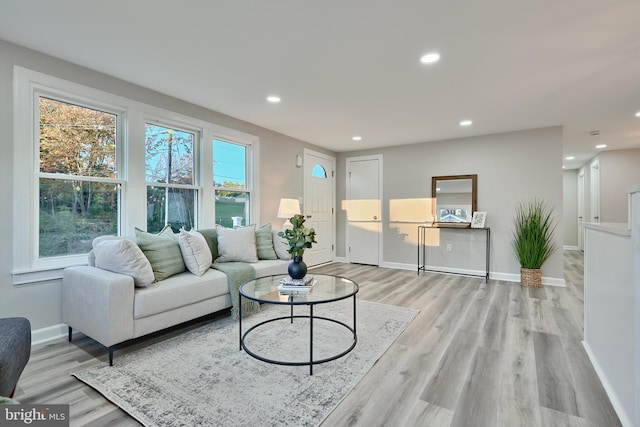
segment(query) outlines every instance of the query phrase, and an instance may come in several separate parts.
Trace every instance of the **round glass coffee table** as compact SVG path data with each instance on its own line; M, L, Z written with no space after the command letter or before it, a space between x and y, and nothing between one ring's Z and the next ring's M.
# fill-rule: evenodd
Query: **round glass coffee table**
M309 374L313 376L313 366L335 360L348 354L355 346L357 342L356 323L356 294L360 288L356 283L348 279L335 276L319 274L311 274L314 279L314 283L309 290L278 290L281 279L288 277L283 275L271 276L249 281L239 287L239 341L240 349L256 359L269 363L282 365L297 366L309 365ZM307 319L309 324L309 360L297 361L290 361L276 360L266 357L248 349L245 343L245 339L259 328L267 327L275 322L288 321L293 324L294 319ZM315 321L331 322L347 329L353 337L350 345L344 351L314 360L313 348L314 332L314 325ZM290 306L290 315L272 318L258 323L252 326L244 332L242 328L242 302L243 298L265 304ZM353 298L353 327L339 320L323 316L314 315L314 305L327 304L350 298ZM308 314L294 314L294 306L304 306L308 306Z

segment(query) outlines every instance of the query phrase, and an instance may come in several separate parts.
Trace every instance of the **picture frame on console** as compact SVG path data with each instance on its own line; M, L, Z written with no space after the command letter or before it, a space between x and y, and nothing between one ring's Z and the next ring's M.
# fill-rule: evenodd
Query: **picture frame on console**
M473 213L473 215L471 224L471 228L485 228L486 214L486 212L477 212L477 211Z

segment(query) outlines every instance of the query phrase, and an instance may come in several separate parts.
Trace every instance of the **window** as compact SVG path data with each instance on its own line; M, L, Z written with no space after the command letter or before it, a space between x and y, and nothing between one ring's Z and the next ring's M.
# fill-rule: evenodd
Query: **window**
M38 257L43 258L82 254L90 251L92 238L106 234L117 234L119 225L119 183L116 151L119 144L117 128L118 114L42 96L38 96L39 129L37 142L38 164L37 180L39 197L38 230Z
M213 139L213 153L214 157L213 168L215 199L215 223L226 227L247 226L250 221L251 189L250 180L247 179L250 150L250 146Z
M197 188L194 184L194 149L196 145L196 136L193 132L189 132L147 123L145 127L145 163L147 190L147 232L159 232L166 224L170 225L173 231L177 232L182 228L189 230L195 226L197 194Z
M312 177L322 178L326 179L327 175L326 171L322 165L318 164L316 164L313 168L311 174Z
M64 267L86 264L93 239L101 235L133 236L135 227L158 233L168 223L176 233L180 228L209 228L218 223L229 226L259 222L259 188L253 180L258 174L259 139L255 136L60 79L14 65L14 94L13 165L13 210L13 253L12 278L14 285L61 279Z

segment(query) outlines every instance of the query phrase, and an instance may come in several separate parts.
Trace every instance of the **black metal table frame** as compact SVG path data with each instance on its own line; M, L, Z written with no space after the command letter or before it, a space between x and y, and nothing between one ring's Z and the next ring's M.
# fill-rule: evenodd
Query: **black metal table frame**
M293 302L291 294L288 302L277 302L255 298L242 294L239 290L239 349L244 351L251 356L266 363L291 366L304 366L309 365L309 374L313 376L313 366L335 360L344 356L353 350L357 343L356 320L356 295L359 289L356 283L356 291L351 295L318 302ZM255 329L275 321L288 320L292 323L295 318L302 318L309 319L309 338L310 344L309 361L291 362L270 359L259 355L248 349L244 342L246 337ZM328 321L341 325L350 331L353 335L353 343L345 350L333 356L317 360L313 360L313 322L318 319ZM255 324L243 334L242 329L242 298L244 298L258 302L267 304L282 305L289 305L291 309L290 315L274 318ZM349 298L353 297L353 328L346 324L338 320L320 316L314 316L313 311L314 305L330 303ZM294 305L309 305L309 315L293 315L293 309Z
M482 277L485 279L485 283L488 283L490 271L490 227L480 228L460 228L454 227L449 229L456 230L481 230L486 232L485 266L485 275L481 275L468 273L460 273L426 268L427 263L426 258L426 239L425 234L426 230L435 228L442 229L447 227L418 226L418 264L417 273L420 274L420 271L427 272L434 272L478 277Z

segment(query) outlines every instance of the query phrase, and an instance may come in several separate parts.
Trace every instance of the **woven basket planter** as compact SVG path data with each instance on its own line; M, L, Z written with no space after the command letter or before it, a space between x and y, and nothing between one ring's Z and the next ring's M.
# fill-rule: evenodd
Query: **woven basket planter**
M538 288L542 287L542 273L541 269L531 269L521 268L521 286L525 287L529 287Z

